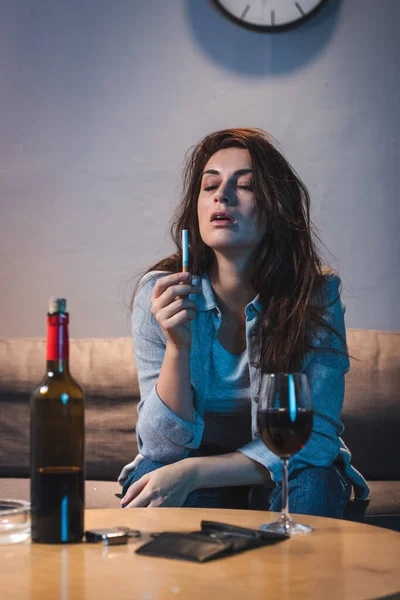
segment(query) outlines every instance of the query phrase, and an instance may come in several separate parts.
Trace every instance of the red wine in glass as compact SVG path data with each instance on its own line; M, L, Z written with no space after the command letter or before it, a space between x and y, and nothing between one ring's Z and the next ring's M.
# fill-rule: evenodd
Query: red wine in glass
M280 409L270 409L260 410L258 416L260 435L265 445L275 454L281 458L289 458L301 450L304 446L311 435L313 424L313 411L301 408L297 409L295 417L292 419L289 411L284 408Z
M290 457L303 449L312 433L313 423L313 411L311 395L307 377L304 373L277 373L273 374L263 374L259 394L257 419L260 436L264 444L276 455L281 459L282 467L282 509L280 519L274 523L262 525L261 529L292 535L302 533L311 533L311 527L294 522L288 511L288 466Z

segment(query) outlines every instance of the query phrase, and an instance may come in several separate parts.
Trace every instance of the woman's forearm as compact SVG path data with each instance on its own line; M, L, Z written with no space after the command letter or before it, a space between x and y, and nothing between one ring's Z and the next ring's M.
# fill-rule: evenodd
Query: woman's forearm
M167 343L166 349L157 385L157 392L162 401L174 412L183 419L189 422L193 423L194 417L193 396L191 387L190 366L190 349L176 347Z
M199 457L193 457L184 459L189 469L193 470L194 476L194 489L213 487L218 487L265 484L272 479L267 468L246 456L240 452L231 453L217 456Z

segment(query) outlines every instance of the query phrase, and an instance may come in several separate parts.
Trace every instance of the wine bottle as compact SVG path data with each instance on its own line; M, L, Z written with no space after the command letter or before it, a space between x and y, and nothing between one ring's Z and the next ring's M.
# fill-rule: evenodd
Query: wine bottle
M31 398L30 464L31 474L31 536L33 542L50 543L78 542L82 538L84 527L84 396L81 388L69 373L69 349L68 328L69 316L66 310L66 300L51 298L47 318L47 368L43 380L33 392Z

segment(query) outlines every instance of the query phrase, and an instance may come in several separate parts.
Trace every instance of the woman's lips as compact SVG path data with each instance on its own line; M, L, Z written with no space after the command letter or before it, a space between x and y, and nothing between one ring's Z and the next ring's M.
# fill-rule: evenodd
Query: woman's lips
M235 222L227 220L215 220L211 222L211 224L217 227L224 227L231 226L235 224Z

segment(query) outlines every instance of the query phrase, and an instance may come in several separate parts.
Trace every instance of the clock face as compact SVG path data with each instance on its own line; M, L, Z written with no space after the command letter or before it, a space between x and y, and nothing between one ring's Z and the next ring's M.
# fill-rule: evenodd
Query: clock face
M226 16L238 24L247 28L259 31L270 32L277 32L298 26L307 20L317 12L327 0L300 0L296 1L292 0L213 0L218 9Z

